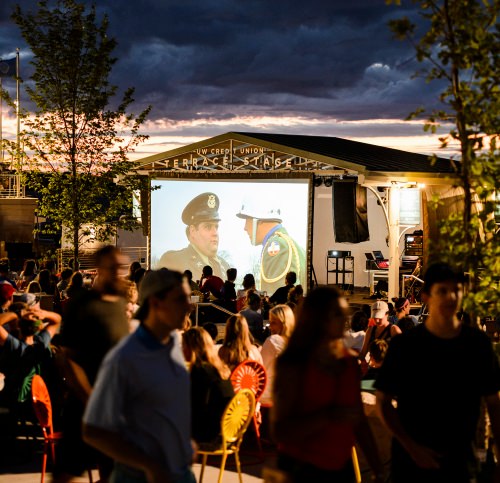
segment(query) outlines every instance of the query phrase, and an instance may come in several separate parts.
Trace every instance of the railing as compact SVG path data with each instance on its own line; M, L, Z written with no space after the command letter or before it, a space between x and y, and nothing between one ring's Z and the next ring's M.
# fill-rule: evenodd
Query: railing
M0 198L25 198L25 187L21 183L21 178L19 175L7 174L0 174Z
M199 315L198 310L200 306L203 307L212 307L220 311L229 315L230 316L235 315L234 313L216 304L210 302L204 303L206 302L202 302L200 303L196 303L195 316L195 325L198 326L198 321Z
M415 282L418 282L422 284L424 283L424 280L414 275L408 274L403 274L401 280L401 293L403 297L409 297L410 295L413 291L415 287ZM408 280L413 280L409 283L407 287L405 287L405 281Z
M130 261L139 261L144 267L147 262L147 247L119 247L120 251L129 258ZM79 268L83 271L95 268L94 255L99 248L89 249L79 250ZM73 249L59 249L57 252L57 261L59 269L69 266L69 262L73 257ZM128 269L128 263L121 268L124 269Z

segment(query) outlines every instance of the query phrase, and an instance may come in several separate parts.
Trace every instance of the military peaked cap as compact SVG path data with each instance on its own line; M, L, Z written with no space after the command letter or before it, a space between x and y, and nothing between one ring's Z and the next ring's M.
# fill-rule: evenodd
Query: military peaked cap
M187 225L191 225L209 221L220 221L218 210L219 206L219 199L217 195L211 192L207 192L199 195L189 202L182 212L182 221Z

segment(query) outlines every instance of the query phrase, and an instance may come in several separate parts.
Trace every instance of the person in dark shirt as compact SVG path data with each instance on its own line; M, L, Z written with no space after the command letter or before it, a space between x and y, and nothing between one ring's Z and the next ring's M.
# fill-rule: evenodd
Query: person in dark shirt
M430 266L425 274L422 292L423 301L427 304L429 314L424 323L392 339L375 385L378 411L393 437L391 477L394 483L422 483L452 482L457 483L476 481L478 463L474 448L476 429L480 414L481 400L485 400L496 446L500 446L500 370L497 357L486 334L477 328L464 325L457 316L463 293L463 277L455 272L446 264L439 263ZM393 405L393 399L397 399L397 410Z
M297 280L296 272L287 272L285 279L285 286L278 288L270 298L269 300L271 304L286 304L288 299L288 295L289 291L293 288Z
M17 291L17 286L14 280L10 271L10 262L8 258L5 257L0 259L0 282L6 282L10 283Z
M183 349L184 355L190 367L191 391L192 437L198 443L206 443L214 441L220 434L220 423L223 412L229 402L234 395L233 387L230 380L230 370L219 358L212 338L204 328L194 327L183 333Z
M222 295L222 289L224 285L223 280L219 277L213 275L213 270L211 266L203 266L202 277L200 281L200 291L206 295L208 293L209 298L213 300L220 299Z
M236 312L236 297L235 282L237 275L237 268L231 268L226 271L227 279L224 283L222 290L222 299L223 297L225 307L229 310L234 313Z
M251 291L247 297L247 306L239 313L244 316L247 321L249 329L253 337L258 341L262 343L263 341L263 317L258 311L261 307L261 299L259 295Z
M70 391L64 408L63 421L63 439L54 472L54 483L70 481L72 477L78 476L98 459L101 478L106 478L112 471L112 461L102 455L98 454L83 442L81 431L83 413L97 375L98 370L105 355L118 341L130 332L126 314L125 281L119 274L119 269L124 260L117 248L112 246L105 246L95 253L95 261L97 268L97 276L92 289L80 292L69 301L65 311L61 333L63 347L60 352L61 362Z

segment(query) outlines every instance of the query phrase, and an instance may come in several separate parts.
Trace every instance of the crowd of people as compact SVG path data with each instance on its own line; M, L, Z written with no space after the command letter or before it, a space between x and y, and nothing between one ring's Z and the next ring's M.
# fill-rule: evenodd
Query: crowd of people
M206 265L196 281L191 271L147 270L134 261L125 276L119 272L126 263L118 249L108 245L95 253L95 273L87 284L85 274L67 267L56 273L55 267L44 267L40 272L28 261L17 278L10 273L7 260L0 261L0 340L1 404L10 414L2 420L0 453L4 457L15 453L17 420L31 418L30 379L38 373L46 380L53 404L55 424L63 435L53 473L54 482L68 482L96 464L102 481L191 483L196 480L191 468L197 449L220 444L220 418L235 392L229 376L244 361L251 360L263 365L268 382L260 401L266 412L269 432L277 446L277 468L293 482L354 482L352 447L358 443L371 469L374 481L383 482L390 471L393 482L472 481L477 475L477 461L473 448L481 401L485 399L495 443L500 443L500 369L489 338L479 329L464 325L457 317L462 295L462 279L445 264L431 265L425 273L422 293L430 313L424 321L410 317L408 299L393 299L393 307L381 299L353 314L342 294L332 287L317 287L305 295L293 271L286 274L285 285L272 294L259 292L252 274L245 275L242 289L236 287L237 269L229 268L225 282ZM379 416L394 439L390 469L384 467L362 403L362 378L373 382ZM191 295L220 304L233 313L225 323L223 338L211 320L193 327ZM41 292L53 295L53 310L41 310L35 296ZM41 291L29 291L35 282Z

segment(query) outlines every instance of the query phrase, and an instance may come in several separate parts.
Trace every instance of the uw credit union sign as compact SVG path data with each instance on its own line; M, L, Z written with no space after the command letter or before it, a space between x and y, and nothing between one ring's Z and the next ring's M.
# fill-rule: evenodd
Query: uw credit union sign
M162 160L156 161L151 166L154 171L225 171L233 172L238 171L307 171L321 168L324 163L265 147L246 143L235 140L228 140L220 143L191 150L184 153L166 157Z

